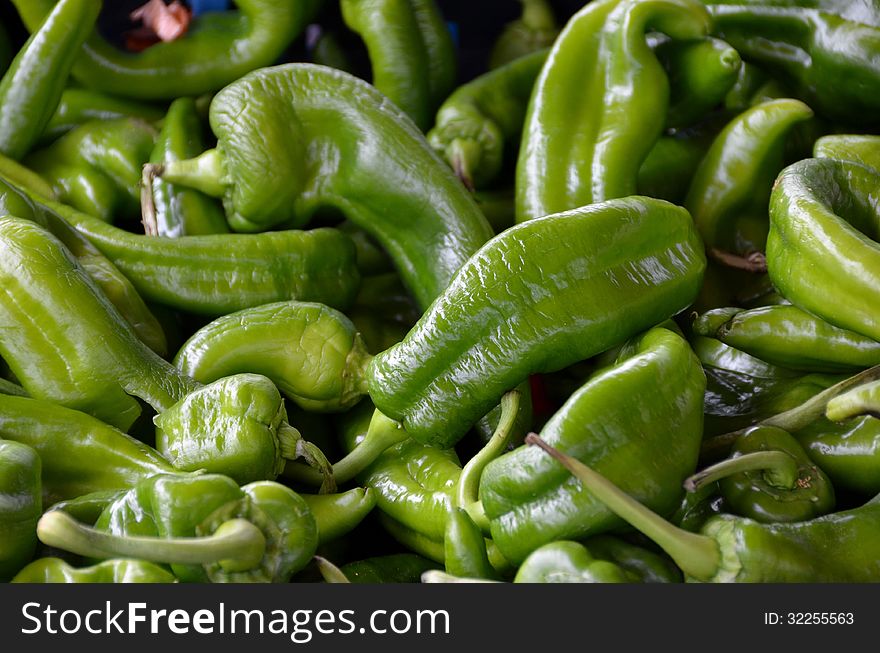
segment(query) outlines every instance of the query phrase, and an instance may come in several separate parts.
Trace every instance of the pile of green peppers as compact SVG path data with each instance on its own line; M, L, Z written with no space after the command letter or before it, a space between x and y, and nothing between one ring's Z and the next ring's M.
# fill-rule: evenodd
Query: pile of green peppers
M529 583L880 582L880 4L834 0L592 0L573 13L548 0L499 0L496 30L478 35L440 0L244 0L200 14L177 38L134 51L96 27L114 6L94 0L8 0L20 20L0 33L0 581L17 583L490 582Z

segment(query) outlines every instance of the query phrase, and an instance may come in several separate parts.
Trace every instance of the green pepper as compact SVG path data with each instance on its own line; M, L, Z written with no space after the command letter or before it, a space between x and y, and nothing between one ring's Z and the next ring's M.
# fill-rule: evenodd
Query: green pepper
M510 150L515 154L521 138L527 105L536 79L547 58L548 50L542 49L513 60L461 86L444 101L437 112L435 123L427 135L428 141L437 152L442 155L465 185L471 188L482 188L496 179Z
M834 325L880 341L880 288L877 283L880 273L880 210L876 193L880 178L880 173L856 163L823 159L806 159L784 169L775 183L770 206L770 233L767 243L767 261L770 278L781 293L795 305Z
M728 5L799 8L813 9L845 18L863 24L880 27L880 7L875 0L704 0L707 4L718 5Z
M746 3L740 5L710 5L714 33L728 42L739 51L744 60L754 62L796 89L798 95L819 113L832 119L856 123L876 123L880 100L880 65L877 54L880 43L880 27L861 23L817 8L769 6Z
M746 61L741 63L735 83L725 97L723 108L728 112L735 114L741 113L754 105L754 98L759 91L768 81L768 74L757 66Z
M673 130L659 138L642 163L637 176L637 188L638 194L665 200L682 205L694 174L712 143L717 131L714 121L707 121L690 128Z
M35 194L51 199L56 199L55 191L51 185L44 178L34 171L18 162L5 156L0 153L0 178L7 179L14 184L26 189Z
M576 542L562 540L548 543L534 550L521 564L514 579L514 583L624 583L633 582L633 578L617 565L608 561L595 559L587 548Z
M880 364L880 343L859 334L836 327L794 306L778 305L746 310L735 308L711 310L698 317L693 324L694 333L717 338L722 342L754 356L769 363L796 370L836 373L855 371Z
M493 44L490 52L488 64L490 70L505 66L520 58L551 46L558 35L560 30L552 9L548 0L520 0L522 7L522 13L519 19L504 24L501 33Z
M77 52L95 26L100 7L94 0L60 0L51 12L47 9L31 26L34 32L16 56L0 82L0 153L17 160L25 156L39 138L57 107Z
M183 96L194 96L219 89L250 71L273 63L304 28L320 6L320 0L236 0L236 12L212 12L196 17L184 38L154 45L139 53L126 53L106 40L95 29L85 42L78 57L70 57L73 67L72 75L85 86L102 92L140 99L171 99ZM27 28L31 30L50 12L56 0L13 0Z
M159 175L171 183L193 186L223 199L230 226L236 231L259 231L282 223L300 225L321 209L334 208L371 235L390 254L404 282L423 310L448 284L455 272L493 233L468 192L438 158L411 121L368 84L343 72L310 64L290 64L253 72L221 91L211 103L211 125L219 144L196 159L167 163ZM278 170L279 174L267 175L266 169Z
M352 307L346 310L346 315L350 318L356 329L360 333L368 351L382 351L401 341L419 318L420 313L411 295L407 292L396 273L391 272L362 278L360 290Z
M430 126L431 117L438 104L448 95L454 84L457 72L457 63L452 37L434 0L341 0L340 6L345 24L362 38L366 46L372 69L372 84L402 110L424 131Z
M551 49L550 55L537 80L526 116L516 174L517 218L519 222L600 201L634 195L639 168L661 134L666 118L670 85L659 61L645 40L646 31L655 28L675 39L696 39L706 35L710 19L703 5L691 0L603 0L589 3L571 18Z
M159 453L137 440L89 415L46 401L3 394L0 398L0 438L21 443L34 449L42 461L42 482L43 504L48 505L94 492L123 490L150 476L160 473L171 473L175 470Z
M0 179L0 214L8 214L31 220L52 232L76 258L79 263L136 333L139 339L160 355L167 354L167 340L162 327L126 276L88 240L52 210L33 200L23 192Z
M877 582L880 578L880 502L876 498L860 507L807 521L765 524L746 518L723 514L708 519L699 533L692 533L674 526L580 461L553 448L533 434L526 440L543 448L576 479L577 484L663 548L684 572L687 580L702 582Z
M164 181L157 179L144 179L141 185L141 195L148 200L142 208L142 216L145 232L149 235L175 237L190 235L225 233L229 231L222 208L212 199L193 189L179 189ZM194 100L190 98L179 98L170 105L149 158L150 163L158 164L191 157L201 153L204 147L201 137L201 125Z
M328 66L353 74L355 67L348 54L335 33L317 24L310 24L305 31L306 47L310 56L310 61L316 64Z
M335 494L312 495L306 494L300 495L305 501L316 521L319 541L319 545L339 538L355 528L371 511L376 504L375 492L370 488L355 488L346 492Z
M705 266L703 249L687 211L660 200L635 197L600 203L521 224L495 237L465 264L448 287L401 343L375 356L368 367L370 396L377 408L390 418L400 421L413 439L443 447L452 446L510 390L534 373L556 371L601 352L666 319L689 305L697 295Z
M416 583L420 581L421 574L430 569L436 569L437 565L432 561L415 554L405 553L373 557L348 563L339 568L350 583Z
M639 338L632 353L590 378L545 425L541 433L549 440L579 458L590 461L661 512L671 513L678 505L682 492L681 483L696 467L702 433L702 409L705 378L700 365L684 338L658 327ZM543 544L560 539L577 539L604 532L621 525L616 516L537 450L524 446L489 463L481 478L479 495L490 524L492 537L504 556L515 564Z
M583 543L591 555L595 558L612 562L621 568L629 575L640 582L649 583L676 583L682 581L682 574L676 565L668 558L655 552L628 542L618 537L611 535L599 535L590 538Z
M481 528L472 520L465 508L457 507L451 507L447 517L444 538L444 563L446 572L455 575L474 578L491 579L497 579L497 574L489 560L484 537Z
M762 270L767 228L767 206L773 181L783 166L783 140L794 125L813 116L810 108L798 100L781 99L760 104L745 111L730 122L718 136L695 172L684 205L692 215L709 253L723 263L749 269Z
M140 193L139 188L142 166L148 161L157 133L154 127L139 119L121 118L114 120L87 122L71 130L50 146L32 153L25 159L25 163L50 183L59 201L110 223L119 215L131 215L137 213Z
M33 449L23 444L0 439L0 533L0 581L6 581L32 558L37 545L36 532L37 521L42 513L41 490L41 460Z
M256 482L240 488L228 477L206 474L187 478L164 475L151 477L124 494L106 508L93 528L82 524L60 510L51 510L43 515L37 527L38 536L44 544L94 558L133 557L137 559L170 564L174 575L183 582L286 582L309 562L317 547L318 533L315 520L304 500L291 489L273 482Z
M90 121L99 120L105 121L129 117L142 120L149 123L158 123L165 116L162 108L152 104L135 101L82 88L68 87L63 90L57 107L43 131L39 142L46 144L53 142L76 127Z
M36 560L21 569L12 579L11 583L176 583L175 576L156 564L140 560L122 559L107 560L88 567L75 568L60 558L50 557Z
M880 419L868 416L864 416L836 423L824 418L819 419L793 433L810 457L830 478L835 488L859 493L866 496L874 496L880 493Z
M832 134L823 136L816 141L814 145L813 155L817 158L826 158L856 162L880 172L880 136L859 134L853 135Z
M774 427L758 426L745 431L734 443L731 457L702 470L685 481L685 488L692 492L709 483L720 481L720 491L727 505L735 514L766 523L804 521L832 512L835 506L835 496L831 481L810 459L797 440L785 431Z

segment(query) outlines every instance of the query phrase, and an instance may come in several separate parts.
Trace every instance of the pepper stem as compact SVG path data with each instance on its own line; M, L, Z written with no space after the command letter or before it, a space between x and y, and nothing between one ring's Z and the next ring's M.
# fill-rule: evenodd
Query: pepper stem
M149 236L158 236L158 225L156 217L155 203L153 195L153 182L157 176L161 176L164 164L144 164L142 171L142 175L140 193L140 198L142 218L142 222L145 234Z
M521 402L521 393L517 390L511 390L504 395L501 400L501 414L499 422L493 434L484 447L473 456L463 468L457 484L457 492L454 504L459 507L464 507L478 501L479 482L483 471L488 463L496 458L504 452L511 438Z
M312 480L311 485L320 485L320 494L336 492L337 480L332 467L324 454L318 446L304 439L298 430L286 422L282 422L277 432L282 458L286 459L285 469L295 463L291 462L299 457L306 461L306 465L298 464Z
M880 418L880 381L875 381L852 390L830 400L827 405L826 416L830 421L841 421L863 415L867 415Z
M451 163L453 170L458 178L464 185L468 191L473 192L475 188L472 175L473 163L475 159L478 161L480 157L480 146L473 141L457 138L452 141L448 147L447 154Z
M798 462L788 453L777 450L767 450L748 453L725 460L706 468L686 479L683 485L688 492L695 492L709 484L732 475L752 471L764 471L765 478L770 485L785 489L795 489L799 475Z
M213 148L206 151L194 158L172 161L168 161L163 164L146 164L153 167L153 175L160 178L169 183L196 189L211 197L222 198L226 190L223 180L225 176L222 156L219 150Z
M37 525L37 536L44 544L87 557L104 558L125 557L169 564L195 565L218 562L225 568L243 570L252 569L260 564L266 552L266 538L259 528L245 519L234 519L224 522L210 537L168 538L145 536L124 536L100 531L79 522L59 509L43 514Z
M341 583L350 583L350 581L345 575L340 568L325 558L317 555L313 558L319 571L325 582L334 584Z
M352 479L375 461L377 457L390 447L406 440L409 436L400 423L386 416L376 409L373 415L364 439L347 455L332 465L332 474L337 483L344 483ZM321 482L321 477L316 470L292 461L288 461L282 474L287 478L310 485L316 485Z
M707 581L713 578L721 567L721 553L715 541L707 536L689 532L675 526L628 495L607 479L578 460L565 454L550 446L535 433L531 433L525 438L526 443L538 446L559 462L587 488L598 499L616 514L659 545L687 575L701 581Z

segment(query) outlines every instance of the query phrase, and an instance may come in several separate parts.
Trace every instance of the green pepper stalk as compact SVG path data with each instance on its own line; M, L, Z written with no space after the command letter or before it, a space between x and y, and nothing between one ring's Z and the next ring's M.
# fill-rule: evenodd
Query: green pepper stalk
M472 197L438 157L410 119L370 85L344 72L301 62L254 71L218 93L211 102L210 123L219 145L194 159L167 163L154 174L174 184L193 187L223 199L230 226L237 231L263 231L279 224L302 225L320 210L335 209L374 237L391 256L405 284L423 310L446 288L455 273L493 233ZM267 168L281 174L266 175Z
M284 459L301 456L324 469L326 489L332 485L326 460L317 448L303 440L298 432L287 424L283 401L275 385L264 376L247 374L226 377L206 386L185 375L144 345L58 239L35 223L11 217L0 218L0 276L3 292L0 302L0 322L8 335L0 343L0 351L26 390L35 398L46 399L86 412L125 431L142 411L136 397L148 403L159 413L154 420L162 451L173 452L175 468L193 471L204 468L227 472L243 483L273 477L283 469Z
M58 201L107 222L111 222L120 215L139 215L139 187L142 166L148 161L157 135L155 127L139 119L122 118L114 120L87 122L73 129L52 144L27 156L25 163L49 182Z
M522 7L521 17L504 25L500 35L492 46L488 64L490 70L497 69L552 45L560 31L552 8L547 0L520 0Z
M96 583L174 583L178 580L169 572L156 564L140 560L122 559L106 560L91 566L76 568L59 558L51 557L37 559L21 569L9 582L16 583L42 584L73 583L79 584Z
M229 231L223 211L216 201L193 189L179 189L166 182L146 176L140 185L142 217L145 233L156 236L179 237L184 235L221 234ZM192 157L202 152L204 147L201 137L202 126L193 98L180 98L171 103L163 121L162 126L149 157L149 162L155 164Z
M337 584L349 584L350 582L344 572L337 566L322 556L315 555L313 560L319 572L326 583Z
M813 155L817 158L825 158L849 161L859 163L880 173L880 136L859 134L833 134L820 137L814 144Z
M305 27L320 7L320 0L236 0L237 11L206 14L195 19L183 38L154 45L139 53L124 52L102 37L97 30L93 30L77 56L67 56L73 66L72 75L86 87L106 93L141 99L172 99L184 96L195 96L219 89L250 71L273 63ZM51 11L56 0L14 0L14 4L27 28L31 30Z
M289 488L272 482L253 483L240 488L228 477L207 474L186 478L163 475L152 477L124 494L106 508L93 527L86 526L60 510L53 510L44 514L37 527L38 537L45 544L93 558L131 557L142 560L170 564L174 573L181 581L246 582L287 582L292 574L304 567L314 554L318 542L317 525L305 501Z
M514 583L632 583L635 579L615 563L604 560L597 560L584 545L571 541L556 541L543 545L531 553L520 566L514 579Z
M720 489L727 506L736 514L766 523L804 521L832 512L835 505L834 490L830 480L811 460L795 438L783 430L773 427L759 426L745 431L734 443L731 457L707 468L685 480L684 487L690 492L694 492L709 484L720 481Z
M709 310L693 321L693 331L700 335L717 338L724 343L774 365L809 372L842 373L855 371L880 364L880 343L857 333L836 327L809 313L791 305L775 305L746 310L734 308Z
M34 32L16 56L0 82L0 153L17 160L23 158L37 141L56 109L78 51L94 28L101 6L93 0L60 0L51 11L47 10L31 27Z
M685 40L705 37L709 28L709 16L702 4L691 0L604 0L590 3L573 16L554 43L548 59L535 84L524 125L516 174L517 222L521 222L597 202L634 195L639 168L661 134L666 118L669 99L669 82L655 53L646 42L645 33L653 28L673 38ZM633 115L641 116L636 124L630 119Z
M0 214L7 214L31 220L52 232L69 250L136 333L139 339L160 355L167 354L166 336L161 326L127 277L84 236L53 211L24 192L0 179Z
M787 167L777 179L771 196L770 211L770 232L767 243L767 261L770 278L781 293L795 305L834 325L880 341L880 288L877 283L880 273L880 246L877 241L877 228L880 211L876 196L880 173L857 163L824 159L806 159Z
M827 418L834 421L841 421L863 415L867 415L880 419L880 381L873 381L838 395L829 401L826 410Z
M437 569L433 569L422 572L421 579L421 583L498 583L500 581L456 576Z
M764 524L745 518L723 515L709 518L699 533L690 533L671 524L586 465L548 445L535 434L529 434L527 442L538 446L557 461L600 501L663 548L684 572L688 580L704 582L876 582L880 577L880 554L877 535L880 531L880 502L873 500L858 508L801 522Z
M373 357L368 369L370 398L387 417L400 421L411 438L443 448L454 444L509 391L535 373L555 371L613 347L684 309L697 296L705 266L705 255L691 219L684 209L651 198L633 197L591 205L518 225L493 238L459 270L458 274L401 343Z
M22 443L0 440L0 533L0 581L7 581L26 563L32 558L37 544L36 533L37 521L42 512L41 491L41 460L33 449Z
M72 87L63 90L57 107L42 133L39 143L45 145L55 141L79 125L95 120L107 121L122 118L133 118L154 124L160 122L165 114L161 106L135 101L82 88Z
M594 374L546 423L541 434L563 450L595 465L652 507L667 514L673 512L680 502L682 481L695 470L702 434L705 375L685 339L664 328L655 328L638 338L632 351L624 352L615 364ZM583 539L621 525L615 514L584 489L577 486L558 467L533 448L522 446L489 463L480 480L479 496L490 523L491 536L503 555L515 565L543 544L560 539ZM657 378L664 378L664 383L658 387Z
M808 106L798 100L782 99L768 101L746 110L731 121L716 138L694 175L684 205L692 215L710 255L722 263L752 271L765 271L764 251L767 231L767 208L773 181L783 166L783 149L785 137L796 124L812 117L813 113Z
M362 38L366 46L372 69L372 84L408 115L421 130L429 128L432 115L438 105L451 91L457 75L457 61L452 37L434 0L341 0L340 6L345 24Z

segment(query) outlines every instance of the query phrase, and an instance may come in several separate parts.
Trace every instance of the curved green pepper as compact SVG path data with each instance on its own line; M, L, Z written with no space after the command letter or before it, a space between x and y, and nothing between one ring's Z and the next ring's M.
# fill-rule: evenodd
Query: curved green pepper
M149 159L157 133L153 126L139 119L121 118L114 120L87 122L71 130L50 146L32 153L26 158L25 163L50 183L58 200L105 222L111 222L121 214L130 215L138 213L140 192L141 168Z
M464 508L458 507L451 507L447 517L444 538L444 563L446 572L458 576L486 579L497 579L497 573L490 563L482 530L472 519Z
M214 200L193 189L179 189L161 179L144 179L140 189L141 196L148 200L142 207L142 218L145 232L149 235L175 237L190 235L228 233L229 229L222 209ZM202 152L204 147L201 137L201 124L193 98L179 98L170 105L148 161L155 164L192 157Z
M526 440L543 448L575 478L577 483L629 523L660 545L684 572L688 580L702 582L877 582L880 578L880 501L875 499L857 508L820 517L809 521L767 524L731 515L718 515L707 520L699 533L692 533L674 526L580 461L558 451L531 434Z
M835 506L835 496L831 481L811 460L796 439L785 431L774 427L759 426L745 431L734 443L731 457L702 470L685 481L685 488L692 493L707 484L720 480L720 491L727 505L735 514L766 523L805 521L832 512Z
M716 338L724 343L769 363L796 370L833 373L852 372L880 364L880 343L859 334L836 327L794 306L776 305L747 310L732 308L711 310L698 317L693 324L694 333Z
M86 89L73 87L63 90L57 107L48 122L41 135L40 142L47 144L56 140L79 125L95 120L111 120L129 117L155 124L162 120L164 113L162 108L152 104L135 101Z
M184 582L286 582L309 562L317 547L318 533L315 520L304 500L288 487L272 482L257 482L240 488L228 477L206 474L187 478L163 475L152 477L125 493L107 507L93 528L82 524L60 510L52 510L44 514L37 527L38 536L44 544L94 558L132 557L143 560L170 564L174 575Z
M368 515L376 504L376 495L372 489L358 487L342 493L317 495L304 494L300 495L306 503L315 519L318 531L319 545L335 540L352 530Z
M766 102L748 109L731 121L717 137L697 169L690 185L684 205L691 213L710 254L722 262L748 269L762 269L764 261L760 253L765 249L768 201L774 179L783 166L783 140L793 125L812 117L812 110L798 100L783 99ZM746 259L737 264L737 256Z
M175 576L156 564L140 560L122 559L107 560L88 567L75 568L60 558L49 557L36 560L21 569L12 579L12 583L171 583L177 582Z
M851 135L833 134L820 137L814 144L813 155L817 158L825 158L850 161L856 162L880 172L880 136L859 134Z
M833 119L857 123L876 123L880 100L880 64L877 54L880 43L880 27L865 24L820 10L798 7L765 6L746 3L734 6L710 5L714 33L734 46L744 59L758 64L796 88L798 94L820 114Z
M617 565L608 561L595 559L587 548L580 543L562 540L546 544L533 551L521 564L514 579L514 583L626 583L633 582L633 578Z
M527 112L516 174L517 218L520 222L592 203L635 194L638 169L661 134L666 117L670 86L661 65L645 39L646 30L654 28L676 39L695 39L706 35L710 19L703 5L691 0L602 0L585 5L568 23L555 42L536 83ZM631 119L633 115L641 116L636 125Z
M488 66L493 70L511 63L515 60L551 46L558 35L560 31L552 8L547 0L520 0L522 7L522 14L518 19L505 24L500 34L492 46L489 57Z
M423 130L429 127L433 111L452 89L457 73L457 63L452 37L434 0L341 0L340 5L345 24L362 38L366 46L372 68L372 84L402 110Z
M603 351L668 318L689 305L697 295L706 263L703 249L687 211L660 200L636 197L596 204L521 224L495 237L464 265L443 295L428 310L402 342L374 357L368 369L370 396L379 411L400 422L412 438L445 448L455 443L510 390L534 373L555 371Z
M588 460L625 485L627 490L663 512L670 513L677 507L682 494L681 483L695 469L702 432L702 409L705 378L699 363L685 340L668 330L657 327L638 339L634 353L595 375L547 422L542 431L546 438L577 457ZM490 523L492 537L504 556L515 564L539 546L558 539L572 539L602 533L621 524L614 514L534 448L523 446L489 463L480 481L479 495ZM657 378L665 379L658 387Z
M837 489L853 491L868 496L874 496L880 493L880 419L868 416L864 416L837 423L831 422L827 419L820 419L793 433L810 457L828 476Z
M778 177L771 197L770 212L770 233L767 243L767 261L770 278L782 294L794 304L834 325L880 341L880 286L876 283L880 275L880 200L876 192L880 179L880 173L855 163L821 159L806 159L787 167Z
M706 121L696 126L684 129L677 129L660 137L650 151L639 169L637 180L637 188L638 194L666 200L676 204L682 205L695 172L703 159L718 131L714 121Z
M373 236L392 258L404 282L423 310L448 284L455 272L492 234L491 228L466 190L436 155L410 120L370 85L345 73L312 64L290 64L253 72L221 91L211 103L211 125L219 144L196 159L167 164L159 175L171 183L194 186L215 196L222 196L231 228L240 231L259 231L283 223L302 224L318 210L333 208ZM268 168L284 174L265 175Z
M38 140L57 107L77 52L95 26L100 7L94 0L60 0L51 12L47 9L31 27L34 32L16 56L0 82L0 153L17 160L22 158Z
M74 77L86 86L103 92L141 99L171 99L183 96L194 96L219 89L250 71L273 63L304 28L320 5L320 0L236 0L236 12L213 12L204 14L195 19L184 38L154 45L141 52L129 53L120 50L95 31L88 37L77 58L71 57ZM26 26L32 30L51 10L56 0L13 0Z
M37 521L42 513L41 490L41 460L33 449L22 443L0 440L0 533L0 580L5 581L11 577L32 558L37 545L36 532Z
M864 415L880 418L880 381L875 381L870 383L860 386L833 398L829 401L826 410L827 418L834 421L841 421Z

